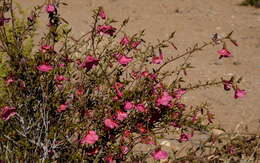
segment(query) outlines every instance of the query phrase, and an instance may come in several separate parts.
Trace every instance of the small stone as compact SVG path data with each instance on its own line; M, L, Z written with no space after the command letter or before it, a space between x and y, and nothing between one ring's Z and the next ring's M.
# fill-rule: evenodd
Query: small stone
M171 143L169 141L165 140L161 142L160 145L170 147L171 145Z
M222 65L224 63L221 61L217 61L213 63L216 65Z
M217 26L219 27L216 27L216 30L221 30L221 27Z
M213 129L212 132L213 135L218 136L224 133L226 133L222 130L218 129Z
M242 62L235 61L234 60L233 65L240 65L241 63Z
M168 161L168 159L162 159L161 158L160 163L167 163Z
M175 13L180 13L180 10L177 8L175 11Z

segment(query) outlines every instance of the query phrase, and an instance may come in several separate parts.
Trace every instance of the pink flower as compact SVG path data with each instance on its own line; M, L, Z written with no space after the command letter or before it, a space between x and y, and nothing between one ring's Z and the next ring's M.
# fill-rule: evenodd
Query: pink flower
M161 105L166 106L170 106L170 104L173 98L174 97L170 96L168 92L164 91L162 96L157 99L156 101L156 105L159 106Z
M121 146L120 148L122 152L124 155L128 153L129 152L129 148L126 146Z
M68 79L66 78L62 75L57 75L55 78L56 81L59 82L66 80Z
M53 13L56 9L54 5L50 4L48 4L45 9L47 13Z
M40 51L43 53L45 53L53 50L55 48L53 46L49 45L42 45Z
M52 70L53 68L53 67L47 64L44 64L37 66L37 69L40 71L44 72L48 72Z
M125 46L129 44L130 41L129 40L127 36L125 36L121 39L120 43L121 45L125 45Z
M117 128L118 126L119 125L112 120L110 119L105 119L104 124L105 122L105 126L111 129Z
M91 56L87 56L84 62L80 64L80 67L89 69L89 70L94 66L98 65L99 61L99 60Z
M99 9L99 15L98 13L99 17L101 17L102 19L106 19L106 15L102 7Z
M164 53L160 52L159 56L154 56L152 59L152 63L155 64L161 64L163 61L163 54Z
M238 87L235 91L235 93L234 98L237 99L242 97L246 95L247 94L245 90L240 90Z
M97 28L97 32L102 35L102 34L106 34L112 36L113 36L114 32L115 34L116 29L117 28L115 28L110 25L99 25Z
M167 152L160 149L159 149L155 150L155 151L151 153L152 157L156 160L167 159L168 157L168 153Z
M123 55L119 57L118 60L119 63L124 66L128 65L128 63L129 63L134 59L132 57L128 57Z
M7 79L5 81L7 85L11 84L11 83L15 82L15 81L12 76L11 76L7 77Z
M134 106L133 102L126 101L124 104L124 109L127 110L131 110Z
M147 108L143 105L145 104L137 104L136 107L137 111L142 112L147 112Z
M180 97L186 93L186 90L184 89L178 89L180 90L176 90L174 93L176 98L178 99L182 98Z
M228 57L232 57L233 56L230 51L229 51L225 48L222 49L217 51L218 53L219 54L220 54L219 60L220 59L224 57L227 58Z
M2 108L2 111L1 118L5 121L9 120L10 118L17 114L16 109L15 107L4 106L6 107Z
M99 138L99 137L96 133L95 131L91 130L90 130L86 136L82 139L80 143L83 144L87 144L85 143L91 144L95 144L96 142Z
M125 112L121 111L117 111L117 120L118 120L122 121L128 117L128 114Z
M57 110L57 112L61 112L66 110L68 107L68 105L66 104L61 104Z
M131 43L131 47L135 49L136 48L138 47L141 42L142 41L135 41Z
M192 134L186 134L182 133L179 139L179 142L185 142L190 140L192 136Z

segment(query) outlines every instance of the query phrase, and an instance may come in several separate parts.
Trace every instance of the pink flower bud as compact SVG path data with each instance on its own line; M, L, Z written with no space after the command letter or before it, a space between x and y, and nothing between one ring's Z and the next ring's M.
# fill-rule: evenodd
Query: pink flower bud
M44 72L48 72L52 70L53 68L53 67L47 64L44 64L37 66L37 69L40 71Z
M159 56L154 56L152 59L152 63L155 64L161 64L163 61L163 53L160 52Z
M120 44L125 46L129 44L130 41L129 40L127 36L125 36L121 39Z
M118 61L121 65L125 66L129 64L129 63L133 61L133 58L132 57L128 57L123 55L124 56L119 57Z
M54 5L50 4L48 4L45 9L47 13L53 13L56 9Z
M233 83L231 79L230 81L224 80L223 82L224 86L224 90L229 91L232 87L232 83Z
M131 47L135 49L136 48L138 47L141 42L142 41L136 41L131 43Z
M65 111L68 107L68 105L66 104L61 104L57 110L57 112L60 112L58 113Z
M9 120L10 118L17 114L16 109L15 107L4 106L6 107L2 108L2 111L1 118L5 121Z
M106 34L112 36L113 36L114 32L115 34L116 29L117 28L115 28L110 25L99 25L97 28L97 33L102 34L100 35Z
M44 53L54 50L54 47L50 45L42 45L40 50L43 54Z
M57 75L55 78L55 79L57 82L61 82L65 80L67 80L67 78L66 78L62 75Z
M174 92L175 96L175 98L180 99L182 95L183 95L187 92L186 91L185 89L179 89Z
M102 7L101 9L100 7L99 11L99 15L98 13L99 17L101 17L102 19L106 19L106 15Z
M186 134L182 133L179 139L179 142L185 142L190 140L192 136L191 134Z

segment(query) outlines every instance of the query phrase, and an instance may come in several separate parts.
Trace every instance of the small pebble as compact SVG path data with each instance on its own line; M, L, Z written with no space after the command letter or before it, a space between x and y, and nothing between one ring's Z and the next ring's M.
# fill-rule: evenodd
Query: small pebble
M172 144L168 141L165 140L161 142L160 145L170 147L171 145Z
M240 65L242 63L238 61L234 61L233 64L234 65Z
M221 30L221 27L216 27L216 30Z
M218 129L213 129L212 132L213 135L218 136L224 133L226 133L222 130Z

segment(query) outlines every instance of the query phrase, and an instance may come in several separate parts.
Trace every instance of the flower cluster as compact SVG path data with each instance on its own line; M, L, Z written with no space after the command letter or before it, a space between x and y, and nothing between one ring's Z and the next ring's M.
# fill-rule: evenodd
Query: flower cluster
M9 57L8 63L9 67L5 80L6 96L4 102L0 103L1 109L1 119L0 128L4 137L3 145L8 149L6 155L13 156L13 160L31 160L31 156L44 161L52 161L60 159L65 161L75 159L85 160L89 162L119 162L139 158L139 162L144 158L135 151L136 144L151 145L152 151L141 151L157 160L165 160L170 158L170 152L165 150L158 144L159 134L164 131L178 137L178 143L189 142L196 133L206 132L214 117L205 103L195 107L189 106L183 103L183 97L188 95L190 90L204 86L211 86L224 84L224 90L234 89L236 99L246 95L246 91L238 88L239 81L222 79L218 81L200 85L188 86L183 79L182 72L186 75L189 67L187 61L191 55L205 47L214 44L219 44L231 39L231 34L206 43L201 47L195 47L185 53L169 59L164 48L177 48L173 43L174 34L155 45L147 44L144 40L142 31L131 36L122 30L129 20L124 21L120 27L116 26L114 21L108 17L102 7L94 11L94 21L91 31L76 40L69 35L71 30L61 25L64 20L58 13L61 2L47 4L44 8L49 19L48 33L42 38L37 52L32 51L28 57L19 52L26 38L32 35L35 31L31 30L38 16L29 17L27 25L31 28L24 28L24 36L11 35L13 43L9 43L5 36L9 34L4 23L1 24L0 40L6 43L3 49ZM168 84L165 79L176 72L165 71L164 67L183 57L187 57L178 70L176 79ZM224 45L224 49L217 51L222 59L233 56ZM13 31L19 29L14 27Z

